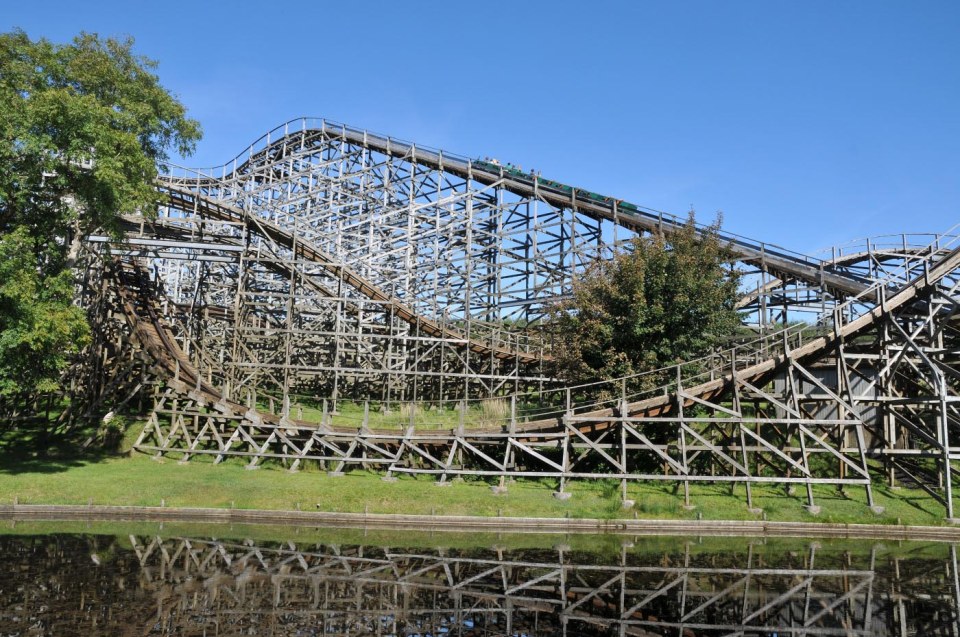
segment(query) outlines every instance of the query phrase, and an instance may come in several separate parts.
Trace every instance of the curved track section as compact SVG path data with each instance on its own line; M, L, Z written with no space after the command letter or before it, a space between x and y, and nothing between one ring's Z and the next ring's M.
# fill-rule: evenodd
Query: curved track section
M442 325L431 318L420 315L417 311L382 289L378 285L339 262L332 256L317 248L310 242L297 237L291 232L271 222L261 219L255 219L242 210L217 202L212 201L190 192L169 188L164 191L172 208L194 212L205 218L253 226L262 236L272 241L277 246L289 252L293 261L304 260L317 264L330 275L347 284L366 298L388 306L399 319L433 337L464 343L472 351L481 355L492 356L499 359L516 360L523 364L540 363L549 358L545 355L507 349L468 337L458 331ZM332 292L322 289L332 296Z
M845 361L845 351L864 339L873 339L883 327L899 329L904 340L897 342L898 358L887 366L903 364L908 347L928 369L910 378L912 387L935 380L946 397L954 392L943 371L949 362L931 360L915 331L912 339L901 322L915 323L924 314L932 328L953 317L957 307L934 299L957 287L960 248L932 263L926 272L886 300L879 283L880 306L846 323L839 319L832 333L793 348L786 337L780 354L742 367L733 358L729 374L697 384L682 376L660 396L631 401L623 394L617 406L601 409L573 405L567 392L567 407L558 418L525 420L512 397L509 418L497 427L458 427L444 431L409 426L401 431L371 427L366 419L356 428L335 423L325 410L320 425L232 403L189 364L151 302L144 302L144 273L130 270L121 286L125 311L145 348L174 376L136 447L144 451L193 455L213 454L218 461L231 456L248 457L252 465L273 458L285 458L295 469L304 462L318 462L337 475L349 466L379 467L389 477L396 473L433 473L442 481L460 475L499 477L520 476L557 477L563 494L567 479L620 478L626 487L628 480L672 479L682 483L726 481L748 485L768 483L804 483L812 504L814 484L862 485L872 504L870 462L875 457L889 460L893 447L881 448L882 430L875 403L883 372L874 366L863 368ZM919 414L931 401L918 395L900 424L925 447L906 450L900 455L941 459L947 471L960 456L960 448L953 444L957 420L949 406L942 413L942 427L929 430L929 417ZM832 378L814 367L832 357L835 372ZM765 475L760 464L779 465L786 475ZM644 469L659 463L673 470L666 475ZM609 465L600 469L583 462L589 455ZM733 476L716 476L717 464L727 465ZM229 438L215 433L230 421ZM823 461L833 462L834 469L823 476ZM903 473L917 481L917 474L902 466ZM952 510L952 494L944 502Z
M558 208L583 213L596 219L606 220L638 232L670 232L683 226L684 220L672 215L534 175L524 173L515 167L474 160L439 150L435 150L338 123L304 118L291 121L255 142L247 156L206 172L223 174L222 178L205 177L170 179L172 183L203 188L253 174L258 166L267 166L283 176L282 166L294 148L297 152L338 141L400 159L406 159L424 167L449 173L470 181L503 188L522 197L532 197L551 204ZM822 260L788 250L776 245L729 233L721 233L721 238L742 261L764 265L765 269L816 284L823 284L843 295L860 295L870 286L870 281L860 280Z
M631 481L674 481L689 504L692 484L722 482L745 487L746 504L754 509L752 489L774 485L801 486L812 512L818 485L860 486L875 509L871 484L877 470L889 481L927 488L953 516L953 469L960 456L960 335L956 328L960 263L957 237L943 236L925 245L851 247L822 261L731 234L722 236L740 261L756 271L758 291L742 300L762 329L759 339L638 379L618 379L593 386L553 389L538 367L549 358L549 343L526 333L592 260L610 255L635 233L676 230L683 221L647 209L487 161L470 160L342 126L302 124L267 137L215 178L200 172L165 178L160 188L167 200L157 223L131 220L127 256L141 256L152 273L131 265L117 278L125 318L157 370L155 407L136 447L149 453L247 458L252 466L277 461L294 470L310 463L338 475L352 466L380 470L388 479L400 474L433 474L441 484L459 475L491 479L534 477L557 479L561 498L570 479L617 479L627 503ZM816 324L777 329L795 308L818 312ZM352 403L363 411L337 410Z

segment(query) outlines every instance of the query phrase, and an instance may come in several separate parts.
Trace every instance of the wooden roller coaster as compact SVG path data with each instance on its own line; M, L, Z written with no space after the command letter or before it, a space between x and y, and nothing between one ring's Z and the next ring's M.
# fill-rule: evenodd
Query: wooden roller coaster
M622 201L339 125L304 123L254 143L246 157L217 169L165 177L158 186L165 200L158 219L127 218L127 242L114 243L104 289L116 296L132 357L145 360L137 386L153 391L153 409L135 448L159 455L247 459L250 467L273 461L293 470L315 463L335 476L354 466L380 470L387 479L402 473L435 475L440 485L460 475L497 480L525 476L557 479L561 498L570 479L620 480L626 501L631 480L672 481L688 490L696 482L743 483L749 507L752 484L803 486L812 511L815 484L860 485L873 505L871 482L876 473L925 488L944 502L948 517L953 518L953 468L960 459L956 314L960 250L951 234L879 252L875 244L820 260L742 237L722 235L732 254L755 274L756 286L740 303L762 328L757 340L657 373L657 387L633 394L626 379L605 380L600 391L556 386L542 365L550 358L550 342L531 329L549 303L569 292L571 282L591 261L618 249L617 232L672 232L682 221ZM774 306L783 318L798 310L816 317L815 325L771 326ZM408 421L372 418L370 410L394 408L407 403ZM317 419L301 416L304 391L323 408ZM355 421L336 410L346 400L365 406ZM495 418L471 418L471 411L497 404L502 412ZM455 423L430 414L455 408ZM92 253L112 239L91 237Z

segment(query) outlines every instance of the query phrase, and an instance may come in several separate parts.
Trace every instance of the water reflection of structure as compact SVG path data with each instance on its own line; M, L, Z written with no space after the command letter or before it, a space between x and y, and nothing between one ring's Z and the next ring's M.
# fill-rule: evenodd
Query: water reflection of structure
M512 551L501 549L436 550L222 541L190 538L130 537L132 551L100 538L51 537L0 541L7 568L0 579L0 634L328 635L680 635L958 635L959 593L956 546L893 555L879 548L852 552L810 545L786 551L756 544L719 552L685 542L658 553L628 545L610 555L576 552L564 548Z

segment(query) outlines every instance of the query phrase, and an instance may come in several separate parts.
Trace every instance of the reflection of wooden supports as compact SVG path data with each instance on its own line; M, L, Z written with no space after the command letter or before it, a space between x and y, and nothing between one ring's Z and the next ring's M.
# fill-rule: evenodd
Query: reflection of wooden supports
M142 568L160 576L144 580L149 590L168 595L170 582L207 582L204 587L184 587L162 607L167 625L192 626L192 622L217 621L222 630L253 613L278 608L278 596L288 617L299 617L314 626L327 620L366 625L388 616L424 631L440 632L437 618L459 618L459 623L445 626L452 633L467 620L476 628L532 634L556 634L598 630L612 634L683 633L690 631L725 634L737 632L832 635L840 624L846 634L868 636L891 626L881 623L902 599L917 599L916 591L923 591L926 606L914 615L900 615L896 620L921 632L927 616L956 618L960 595L954 550L943 570L943 555L913 557L913 571L892 570L872 551L846 553L843 566L833 564L835 554L813 543L787 560L768 550L756 551L750 543L735 565L726 559L703 561L704 553L692 553L690 543L665 555L636 552L629 541L622 544L619 557L598 563L560 543L550 551L527 555L496 547L489 549L426 551L367 551L362 547L234 542L193 538L130 537L130 544Z
M960 581L956 546L932 545L921 551L878 546L860 549L788 542L789 552L777 543L743 541L737 553L721 552L732 543L667 542L659 549L629 537L608 552L574 549L562 542L530 551L509 549L502 546L434 549L321 543L310 541L223 540L198 537L138 536L115 538L88 535L57 537L55 550L38 538L9 536L2 545L1 587L12 592L0 599L0 616L17 618L27 605L51 633L148 633L159 624L172 634L263 632L307 633L321 625L330 634L343 634L371 625L399 635L408 626L430 634L504 634L508 623L516 634L581 634L803 634L812 636L896 634L948 634L960 617ZM103 599L125 599L109 613L92 613L77 600L88 599L92 589ZM23 573L43 573L43 577L24 579ZM106 568L108 559L127 568ZM103 568L91 568L91 562L105 561Z

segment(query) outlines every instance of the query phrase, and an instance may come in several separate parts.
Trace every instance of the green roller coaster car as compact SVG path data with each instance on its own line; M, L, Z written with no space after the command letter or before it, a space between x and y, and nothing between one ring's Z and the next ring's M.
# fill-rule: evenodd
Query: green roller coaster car
M588 200L609 206L617 205L619 209L637 212L637 207L633 204L602 195L594 192L564 184L545 178L533 173L525 173L519 168L511 164L501 164L479 159L474 159L471 164L475 167L488 173L500 174L511 179L529 184L533 184L566 194L574 196L580 200Z

